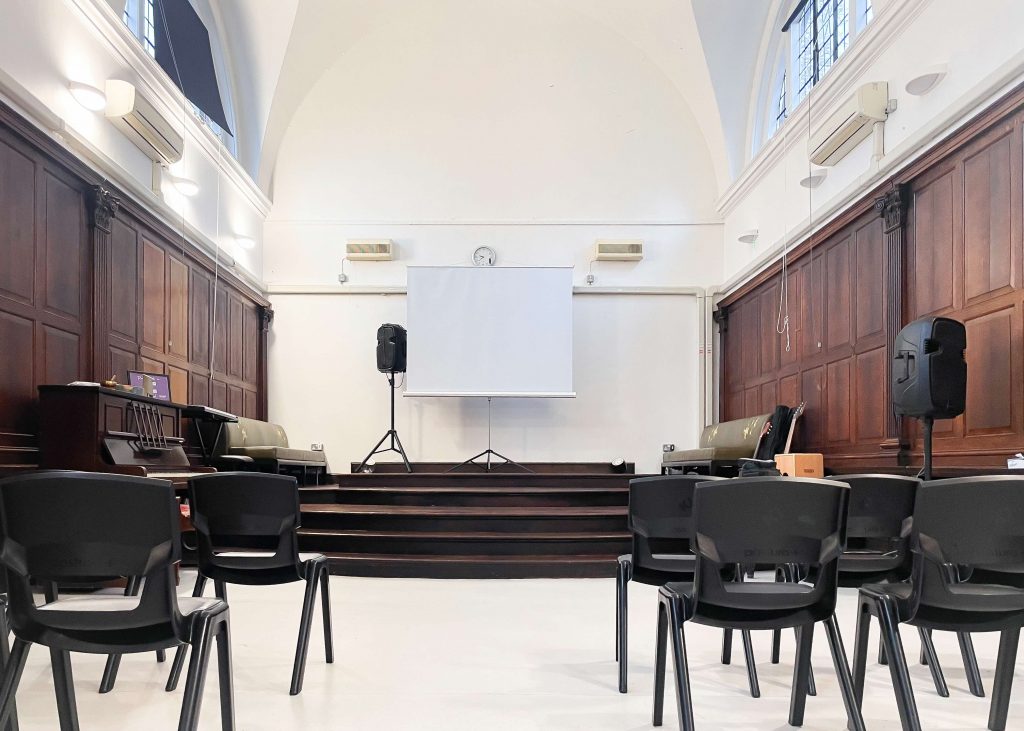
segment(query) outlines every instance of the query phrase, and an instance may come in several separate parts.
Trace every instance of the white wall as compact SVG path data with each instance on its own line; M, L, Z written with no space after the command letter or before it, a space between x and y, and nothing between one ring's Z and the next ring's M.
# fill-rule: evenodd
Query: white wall
M0 96L69 146L78 155L162 216L172 227L180 228L183 213L190 238L211 247L220 246L241 268L258 278L261 273L261 250L244 251L236 244L236 236L247 236L259 241L269 202L243 170L191 114L183 118L183 98L154 61L147 56L105 0L0 0ZM185 156L171 171L200 183L201 195L190 199L179 196L170 185L162 185L163 199L152 193L153 173L151 161L100 113L85 110L68 92L68 82L75 81L102 88L107 79L126 79L145 91L170 118L178 121L186 136Z
M335 471L359 460L387 427L387 387L374 362L375 331L382 321L405 322L405 297L282 294L304 288L336 288L346 238L393 238L400 259L389 263L348 263L348 287L404 285L407 264L468 264L474 247L484 243L497 249L499 265L575 265L575 281L582 286L596 238L643 238L648 248L643 263L593 265L598 285L620 287L709 285L721 279L721 227L714 213L715 169L701 130L675 85L640 49L607 26L556 2L474 3L442 1L412 5L360 38L313 86L285 133L274 173L274 205L265 228L265 272L276 314L271 338L270 412L300 444L325 441ZM525 461L636 460L641 470L656 470L662 443L695 444L699 425L698 339L700 307L693 296L581 295L575 298L575 356L577 399L565 401L502 401L494 406L494 448ZM419 399L400 401L399 428L413 460L462 460L486 447L486 401Z
M906 0L876 5L877 15L846 55L800 106L793 110L786 123L719 200L719 210L725 219L724 279L736 281L777 253L783 241L803 237L810 222L817 228L833 214L982 109L984 105L1024 78L1024 52L1016 28L1024 27L1024 4L1014 0L990 0L974 4L953 0ZM899 106L884 125L884 157L873 162L871 140L866 141L839 164L828 169L826 181L812 192L798 185L807 174L808 106L813 130L860 84L884 80ZM939 63L948 66L948 75L931 93L916 98L905 91L906 82ZM752 228L761 233L755 246L737 242L738 235Z

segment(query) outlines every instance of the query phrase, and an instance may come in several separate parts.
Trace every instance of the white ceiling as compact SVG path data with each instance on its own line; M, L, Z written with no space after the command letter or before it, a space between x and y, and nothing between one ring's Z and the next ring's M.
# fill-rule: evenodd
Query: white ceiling
M719 192L725 188L742 165L761 40L767 19L778 0L544 0L532 4L542 23L545 4L581 15L580 33L597 22L646 55L655 70L669 80L692 113L710 151ZM422 0L211 0L230 61L236 117L239 128L239 158L256 176L261 187L270 192L280 144L296 110L321 76L368 34L380 32L415 8L422 10ZM481 2L518 4L520 0L429 0L433 13L461 13L469 2L478 10ZM374 64L374 58L352 60L361 64Z

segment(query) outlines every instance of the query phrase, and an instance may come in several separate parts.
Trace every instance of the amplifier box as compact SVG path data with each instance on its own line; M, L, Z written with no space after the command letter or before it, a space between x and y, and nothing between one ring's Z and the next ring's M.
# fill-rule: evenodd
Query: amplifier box
M815 478L820 478L824 477L823 455L819 453L790 453L776 455L775 460L777 467L783 476Z

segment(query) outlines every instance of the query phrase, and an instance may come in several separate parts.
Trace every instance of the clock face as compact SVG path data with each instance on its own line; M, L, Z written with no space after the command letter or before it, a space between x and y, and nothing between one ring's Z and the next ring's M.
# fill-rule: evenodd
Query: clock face
M473 264L476 266L493 266L496 262L496 253L491 247L485 246L480 246L473 252Z

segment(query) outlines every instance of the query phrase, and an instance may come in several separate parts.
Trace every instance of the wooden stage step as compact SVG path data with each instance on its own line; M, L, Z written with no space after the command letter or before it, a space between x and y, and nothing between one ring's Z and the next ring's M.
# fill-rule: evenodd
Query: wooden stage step
M562 554L523 556L494 556L472 555L428 556L422 555L327 553L333 573L353 576L470 579L559 578L602 578L614 576L616 555L599 556Z
M596 468L576 473L554 471L485 473L480 471L451 473L424 470L422 465L414 465L414 473L392 470L332 476L335 484L305 487L300 490L302 509L301 548L328 554L333 573L362 576L458 578L596 577L613 576L617 556L629 551L630 540L626 527L629 481L635 474L613 474Z

